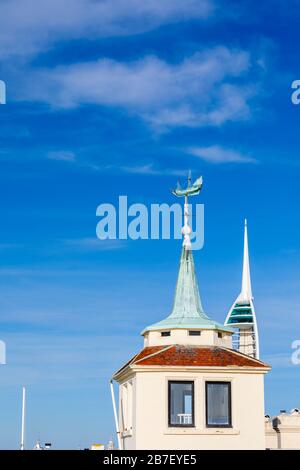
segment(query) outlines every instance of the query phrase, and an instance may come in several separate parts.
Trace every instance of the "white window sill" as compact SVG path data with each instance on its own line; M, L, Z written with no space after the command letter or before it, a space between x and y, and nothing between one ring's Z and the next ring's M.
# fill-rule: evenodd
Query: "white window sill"
M192 428L178 427L174 428L170 427L170 428L165 429L164 434L169 435L204 435L237 435L241 433L238 429L230 428Z

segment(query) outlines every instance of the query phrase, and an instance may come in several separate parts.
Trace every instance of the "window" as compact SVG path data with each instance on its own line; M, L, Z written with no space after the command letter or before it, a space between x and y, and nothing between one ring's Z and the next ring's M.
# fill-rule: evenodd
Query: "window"
M206 427L231 427L232 423L231 414L231 382L206 382Z
M192 330L188 332L189 336L199 336L201 335L201 331Z
M168 423L170 427L176 426L179 427L194 427L194 382L180 381L169 381L168 386Z
M132 427L132 413L133 385L131 381L128 381L122 385L121 392L121 414L123 426L123 430L126 431L131 429Z
M170 336L171 334L171 332L169 331L163 331L162 333L161 331L161 336L164 337Z
M218 332L218 338L222 338L222 336L223 336L221 332Z

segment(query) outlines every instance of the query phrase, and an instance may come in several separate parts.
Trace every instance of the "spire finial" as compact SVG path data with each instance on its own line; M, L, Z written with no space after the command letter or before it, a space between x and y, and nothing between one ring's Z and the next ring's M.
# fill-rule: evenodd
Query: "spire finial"
M244 245L243 262L242 285L242 287L240 297L241 298L245 300L253 300L251 283L250 268L249 255L248 242L247 219L245 219L244 228Z
M202 186L202 177L197 178L192 185L190 173L188 179L188 185L184 190L179 186L171 192L178 197L184 197L184 224L182 231L184 238L176 287L173 306L171 313L165 319L147 327L143 330L142 335L150 331L157 331L173 329L206 329L223 330L233 332L231 328L225 327L210 319L205 313L201 302L197 280L196 276L190 237L191 229L189 225L188 196L196 195L200 193Z
M189 224L189 215L188 196L193 196L199 194L202 188L203 181L202 177L197 178L192 185L191 171L189 169L187 180L187 187L184 189L181 188L179 184L176 189L171 190L173 194L178 197L184 197L184 224L182 228L182 233L184 237L183 246L190 250L191 247L191 242L190 235L192 230Z

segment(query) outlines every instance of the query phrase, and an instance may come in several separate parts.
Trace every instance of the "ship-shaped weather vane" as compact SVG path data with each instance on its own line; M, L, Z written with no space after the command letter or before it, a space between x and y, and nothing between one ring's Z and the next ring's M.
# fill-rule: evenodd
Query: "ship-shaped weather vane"
M202 176L196 179L192 185L191 171L189 171L187 180L187 184L186 188L181 188L180 183L177 183L177 188L172 190L172 194L178 197L184 197L184 224L182 228L182 233L184 237L183 246L187 249L191 249L191 237L190 237L192 230L189 224L189 213L188 200L188 196L194 196L199 194L202 188L203 180Z

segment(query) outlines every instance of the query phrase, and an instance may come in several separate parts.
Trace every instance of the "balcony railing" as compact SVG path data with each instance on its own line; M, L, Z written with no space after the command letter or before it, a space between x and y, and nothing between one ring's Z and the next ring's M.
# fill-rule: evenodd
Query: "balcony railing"
M178 423L181 425L185 425L184 424L188 425L192 424L192 415L189 413L179 413L181 414L177 414L178 419Z

